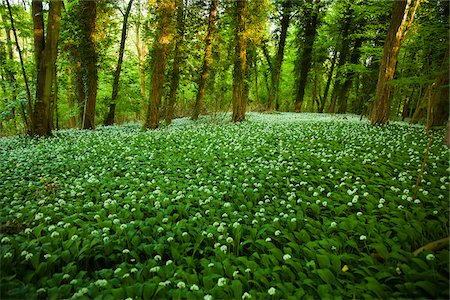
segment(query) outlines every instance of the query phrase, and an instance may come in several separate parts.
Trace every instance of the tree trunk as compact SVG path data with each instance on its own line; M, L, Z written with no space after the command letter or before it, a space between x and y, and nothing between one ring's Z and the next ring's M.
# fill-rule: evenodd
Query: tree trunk
M68 84L67 88L68 94L67 93L69 109L70 113L69 122L69 127L71 128L75 128L76 124L76 119L74 115L74 102L72 88L71 69L69 66L67 69L67 80Z
M331 64L324 92L320 106L318 110L319 113L323 113L328 95L329 90L333 76L334 68L335 68L336 60L337 56L335 51L333 51L331 58Z
M449 48L447 48L441 67L441 71L437 78L435 82L434 93L432 94L431 113L430 127L437 126L441 126L446 124L448 120L449 116L449 57Z
M84 73L82 80L83 87L85 91L83 107L82 129L95 129L95 113L97 90L97 82L98 78L97 63L96 40L96 23L97 5L96 1L81 1L83 21L82 26L83 37L82 50L82 58L81 67Z
M347 108L348 98L351 86L352 86L353 80L355 73L356 72L352 70L348 70L345 75L345 79L339 91L337 96L339 105L338 108L338 113L347 113ZM351 56L350 57L350 64L356 65L360 58L360 48L362 44L363 40L360 36L355 41Z
M301 60L299 60L299 72L298 76L297 89L295 101L295 112L301 112L308 75L309 71L311 67L313 47L317 31L318 17L319 11L319 4L315 4L315 7L306 10L305 13L306 24L304 38L304 42L302 51Z
M395 1L392 15L386 39L384 45L383 53L379 70L375 99L370 116L370 121L372 125L386 124L389 120L392 88L389 82L393 79L396 68L398 56L400 49L407 32L410 27L416 11L421 0L400 0Z
M122 27L121 42L120 40L119 55L118 60L114 76L111 100L109 109L109 113L107 115L105 120L104 125L110 125L114 124L116 104L119 88L119 81L121 69L123 61L123 57L125 45L127 30L128 17L132 6L133 0L129 0L124 17Z
M24 105L21 103L21 108L22 116L26 126L27 133L31 134L32 130L32 123L31 116L33 108L32 105L32 101L31 94L29 86L28 79L25 69L22 54L21 47L20 47L15 27L10 4L8 0L6 0L7 5L10 19L11 27L15 40L15 42L19 56L21 67L22 73L24 80L26 91L29 116L27 116ZM12 52L11 55L12 58Z
M43 21L38 16L42 17L42 2L33 1L33 20L36 21L34 34L35 40L34 46L42 48L34 48L36 54L35 58L37 65L37 71L36 96L32 117L32 130L30 134L40 136L47 136L51 134L53 109L52 100L52 86L55 86L55 67L57 56L57 47L59 36L60 20L62 5L62 1L52 1L49 5L49 13L46 36L44 42L44 33L41 27Z
M235 56L233 76L233 92L232 105L233 107L232 122L236 123L245 120L246 102L244 91L244 85L246 65L246 40L245 33L247 13L247 0L236 1L236 13L235 46Z
M163 86L165 79L165 71L171 44L172 37L171 30L171 26L173 15L175 8L175 0L160 0L157 9L159 13L158 31L157 32L153 47L154 53L154 62L152 76L150 84L149 104L148 107L145 122L143 126L144 129L156 129L159 125L159 121L161 101L163 90Z
M182 58L182 52L184 36L185 27L185 23L184 0L177 0L176 18L177 30L174 59L171 77L170 88L165 117L165 124L170 125L174 117L175 105L180 76L180 65Z
M215 27L217 11L218 0L212 0L209 13L208 28L205 43L203 63L202 71L200 75L199 81L199 85L192 117L192 120L197 120L202 107L202 103L205 91L209 71L213 61L212 54L213 43L215 31Z
M286 42L287 32L290 20L290 9L291 1L284 1L282 5L283 12L282 13L281 26L281 30L278 44L278 48L276 57L272 72L272 84L269 92L268 107L269 111L273 109L273 104L274 100L278 102L278 92L281 72L281 68L284 56L284 50ZM278 109L279 104L275 106Z
M141 102L141 118L144 119L146 110L146 82L145 84L146 78L146 63L147 49L147 45L141 41L140 37L141 19L142 15L141 14L140 1L137 2L138 8L138 15L136 25L136 47L138 55L138 62L139 60L138 68L140 84Z

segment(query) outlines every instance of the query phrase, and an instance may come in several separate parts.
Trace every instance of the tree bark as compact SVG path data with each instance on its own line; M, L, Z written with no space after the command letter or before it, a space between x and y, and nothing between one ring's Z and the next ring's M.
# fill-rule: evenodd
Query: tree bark
M337 97L339 105L338 106L338 113L342 114L347 112L347 106L350 89L352 85L355 72L354 70L348 70L345 75L345 79L338 93ZM360 36L355 41L350 59L350 64L354 65L358 63L360 56L360 48L362 44L363 40Z
M69 127L71 128L75 128L76 124L76 119L74 115L74 102L72 88L71 69L69 66L67 69L67 80L68 84L67 89L68 94L67 95L68 99L68 103L70 115L69 120Z
M165 117L165 124L170 125L174 117L174 113L176 100L177 92L179 86L180 72L180 66L182 58L182 52L184 36L185 27L185 23L184 0L176 0L177 7L176 10L176 27L177 33L176 37L175 50L174 60L172 70L171 78L170 87Z
M233 76L233 92L232 105L233 109L232 120L233 123L240 122L245 120L246 102L244 91L244 85L246 65L246 40L245 33L247 13L247 0L236 1L236 13L235 46L235 56Z
M291 1L284 1L282 4L282 9L281 30L278 45L277 54L273 65L272 76L272 84L269 92L268 105L268 109L270 112L273 108L273 102L276 101L276 109L278 110L279 105L278 102L278 94L282 64L284 56L284 51L286 42L287 32L289 26L290 18L290 11Z
M36 16L42 16L42 2L40 6L33 0L33 20L37 22L34 33L35 41L34 45L41 48L34 48L36 54L35 58L37 65L37 71L36 96L32 117L31 135L40 136L47 136L51 134L52 126L53 107L52 102L53 98L52 93L52 87L55 86L55 67L58 49L57 48L59 36L60 22L62 3L61 1L52 1L49 5L49 13L45 41L44 38L44 32L41 28L41 20Z
M21 66L22 74L24 79L26 91L28 108L29 114L30 116L27 116L23 103L21 106L22 116L26 125L27 133L32 133L32 126L31 115L33 110L32 105L32 101L31 94L29 86L28 79L25 69L23 60L22 53L18 40L17 34L15 28L14 21L9 0L6 0L7 5L10 19L11 27L15 40L15 42L19 56ZM11 55L12 57L12 52Z
M333 51L330 61L331 61L331 64L324 92L320 106L318 110L319 113L323 113L325 107L328 94L332 79L337 57L337 55L335 51Z
M209 72L211 66L213 61L212 54L213 43L215 32L215 27L217 11L218 0L212 0L209 13L208 28L205 43L203 63L202 69L199 80L199 85L196 97L196 100L192 116L192 120L197 120L202 107L202 104Z
M441 126L446 124L448 120L449 116L449 57L449 49L448 47L441 65L441 70L435 82L435 85L432 97L431 110L431 115L430 126Z
M142 15L141 14L140 1L137 2L138 8L138 15L136 25L136 47L138 55L138 62L139 60L138 68L140 84L141 102L141 118L143 119L145 118L146 106L147 101L146 100L146 63L147 49L147 45L141 41L140 37L141 19Z
M158 10L160 17L158 24L158 31L153 45L154 55L154 62L152 76L150 84L149 104L143 129L156 129L159 125L159 121L162 93L163 95L163 86L165 79L165 71L169 53L172 38L171 27L172 20L175 8L175 0L160 0L157 10Z
M98 78L97 63L96 38L96 25L97 5L96 1L81 1L82 17L84 22L82 24L82 31L83 37L81 55L82 53L81 62L81 67L83 74L81 83L84 91L84 100L81 107L81 110L83 114L81 126L82 129L95 129L95 113L97 90L97 82Z
M115 121L115 117L116 103L118 95L120 74L122 66L125 44L127 33L127 27L129 14L132 6L133 0L129 0L124 16L122 27L121 42L120 40L119 55L118 60L114 76L111 100L109 108L109 112L105 118L104 125L113 125Z
M311 67L313 46L316 37L318 20L319 9L319 5L315 4L313 8L306 10L305 14L306 22L304 38L304 41L301 58L299 61L299 72L297 81L297 88L295 102L295 112L301 112L308 75L309 71Z
M389 82L393 79L396 68L398 56L401 46L414 17L416 11L421 0L400 0L395 1L392 15L386 39L384 44L383 53L378 75L378 80L375 99L370 116L370 121L372 125L378 125L385 124L389 121L391 98L392 88Z

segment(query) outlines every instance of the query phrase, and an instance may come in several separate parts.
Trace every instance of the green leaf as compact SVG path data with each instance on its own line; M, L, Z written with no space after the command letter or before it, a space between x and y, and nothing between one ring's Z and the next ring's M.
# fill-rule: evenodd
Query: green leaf
M317 256L317 260L320 268L329 268L331 266L329 256L327 255L322 255L318 254Z
M316 270L321 279L326 283L332 285L330 284L334 284L335 279L336 281L335 277L332 272L328 269L318 269Z
M238 280L233 280L231 286L233 293L235 299L241 299L243 292L243 288L242 283Z
M154 293L155 292L158 285L154 283L145 283L143 284L142 297L144 299L151 299Z

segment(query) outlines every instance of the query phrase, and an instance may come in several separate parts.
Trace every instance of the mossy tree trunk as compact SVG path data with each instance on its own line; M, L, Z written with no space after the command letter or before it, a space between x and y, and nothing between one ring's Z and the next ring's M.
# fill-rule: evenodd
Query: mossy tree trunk
M161 101L163 92L163 87L165 80L165 72L172 40L172 21L175 8L175 0L160 0L157 9L159 16L157 32L153 47L154 56L152 70L152 75L150 85L149 102L143 129L155 129L159 127L159 121L161 105Z
M232 108L233 106L232 122L236 123L245 120L246 104L245 94L244 94L246 62L246 40L245 33L247 14L247 0L240 1L236 1L236 16L235 23L236 21L235 36L235 56L233 76L233 89Z
M383 53L379 70L375 97L369 119L372 125L380 125L385 124L389 121L392 91L392 87L390 83L394 76L397 64L398 56L400 49L414 18L415 14L421 0L400 0L395 1L392 15L386 39L384 44Z

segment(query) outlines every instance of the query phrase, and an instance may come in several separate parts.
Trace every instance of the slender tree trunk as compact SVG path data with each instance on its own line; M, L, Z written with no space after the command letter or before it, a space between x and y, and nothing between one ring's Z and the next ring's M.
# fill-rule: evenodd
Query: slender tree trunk
M140 35L141 25L141 10L140 5L141 5L140 1L137 2L138 8L138 15L136 25L136 47L138 55L138 62L139 60L138 69L140 83L141 103L141 119L145 119L145 113L147 109L146 104L147 106L146 95L146 63L147 49L147 45L141 41Z
M441 70L435 82L434 91L431 101L431 114L430 127L436 126L440 126L444 125L448 122L449 116L449 57L449 49L448 47L441 65Z
M337 96L339 105L338 108L338 113L347 113L347 105L349 93L353 82L354 74L355 76L355 71L351 70L348 70L345 75L345 79ZM360 58L360 48L362 44L363 39L359 37L355 41L350 59L350 63L354 65L357 64Z
M56 63L53 67L54 88L53 93L52 99L51 106L52 107L50 113L51 113L50 120L56 119L55 120L55 127L53 128L59 129L59 120L58 101L58 91L59 87ZM55 115L54 117L53 115L53 111Z
M129 0L124 17L122 27L121 42L120 40L119 55L118 60L114 76L111 100L109 108L109 113L108 113L104 122L104 125L110 125L114 124L116 105L117 98L119 89L119 82L121 69L122 67L124 51L127 32L127 27L128 19L132 6L133 0Z
M67 79L68 85L67 89L68 93L67 95L68 99L69 110L70 112L69 125L70 128L75 128L76 124L76 119L74 115L74 102L72 88L71 68L69 66L67 69Z
M215 27L217 11L218 0L212 0L209 12L208 28L205 43L202 71L200 75L199 81L199 85L192 117L193 120L197 120L201 109L207 81L209 71L213 61L212 54L213 43L215 32Z
M37 71L36 96L32 117L32 135L47 136L51 134L53 109L52 100L52 87L55 86L55 67L58 51L57 47L59 36L60 21L62 5L62 1L52 1L49 5L49 14L45 40L44 33L41 27L44 21L37 17L42 15L42 2L39 2L40 6L35 3L39 1L33 1L33 19L35 22L35 47L42 47L34 49L36 54L35 58L37 65Z
M95 112L97 92L97 82L98 78L97 63L96 38L96 25L97 5L96 1L81 1L83 16L82 30L83 32L83 44L81 68L83 69L84 74L82 83L85 91L83 108L82 129L95 129Z
M158 10L160 14L160 18L158 24L158 29L153 48L155 53L154 58L154 62L152 76L150 84L149 104L148 107L145 122L143 126L144 129L154 129L158 128L159 124L160 109L163 90L163 86L165 79L165 71L169 53L172 38L171 27L172 20L175 8L175 0L161 0L158 4Z
M177 7L176 10L176 27L177 32L176 37L175 52L173 65L171 77L170 87L165 117L165 122L168 126L173 121L174 115L177 92L179 86L180 72L180 66L182 58L182 52L184 36L185 27L185 23L184 0L176 0Z
M21 66L22 74L24 79L26 91L27 99L28 109L30 116L27 116L25 108L23 104L21 104L21 111L23 119L27 129L27 133L32 133L32 123L31 118L32 110L32 101L31 94L29 86L28 79L25 69L22 54L17 35L15 28L14 21L9 0L6 0L7 5L11 24L11 29L12 29L15 40L16 47L18 52Z
M286 42L287 32L290 20L290 9L291 1L284 1L282 5L283 9L281 23L281 29L276 58L273 66L272 79L272 84L269 92L268 107L269 111L273 109L273 102L278 100L278 92L280 80L281 70L283 60L284 56L284 50ZM277 104L275 109L278 109L279 104Z
M407 32L410 27L419 4L421 0L400 0L395 1L390 24L384 46L379 72L375 99L370 116L370 121L372 125L386 124L389 120L390 109L392 88L389 82L393 79L396 68L398 55L402 44Z
M316 37L318 20L318 16L319 4L315 4L315 7L308 9L305 13L306 24L305 31L305 40L303 46L301 57L299 61L299 70L296 95L295 102L295 112L301 112L308 75L309 71L311 67L313 46Z
M246 105L246 101L244 93L244 85L246 65L246 40L245 33L247 13L247 0L236 1L236 18L235 41L235 56L233 76L233 94L232 105L233 107L232 122L236 123L245 120Z
M331 58L331 64L324 92L320 106L318 110L319 113L323 113L328 95L329 90L333 76L334 68L335 68L336 60L337 56L335 51L333 51Z

